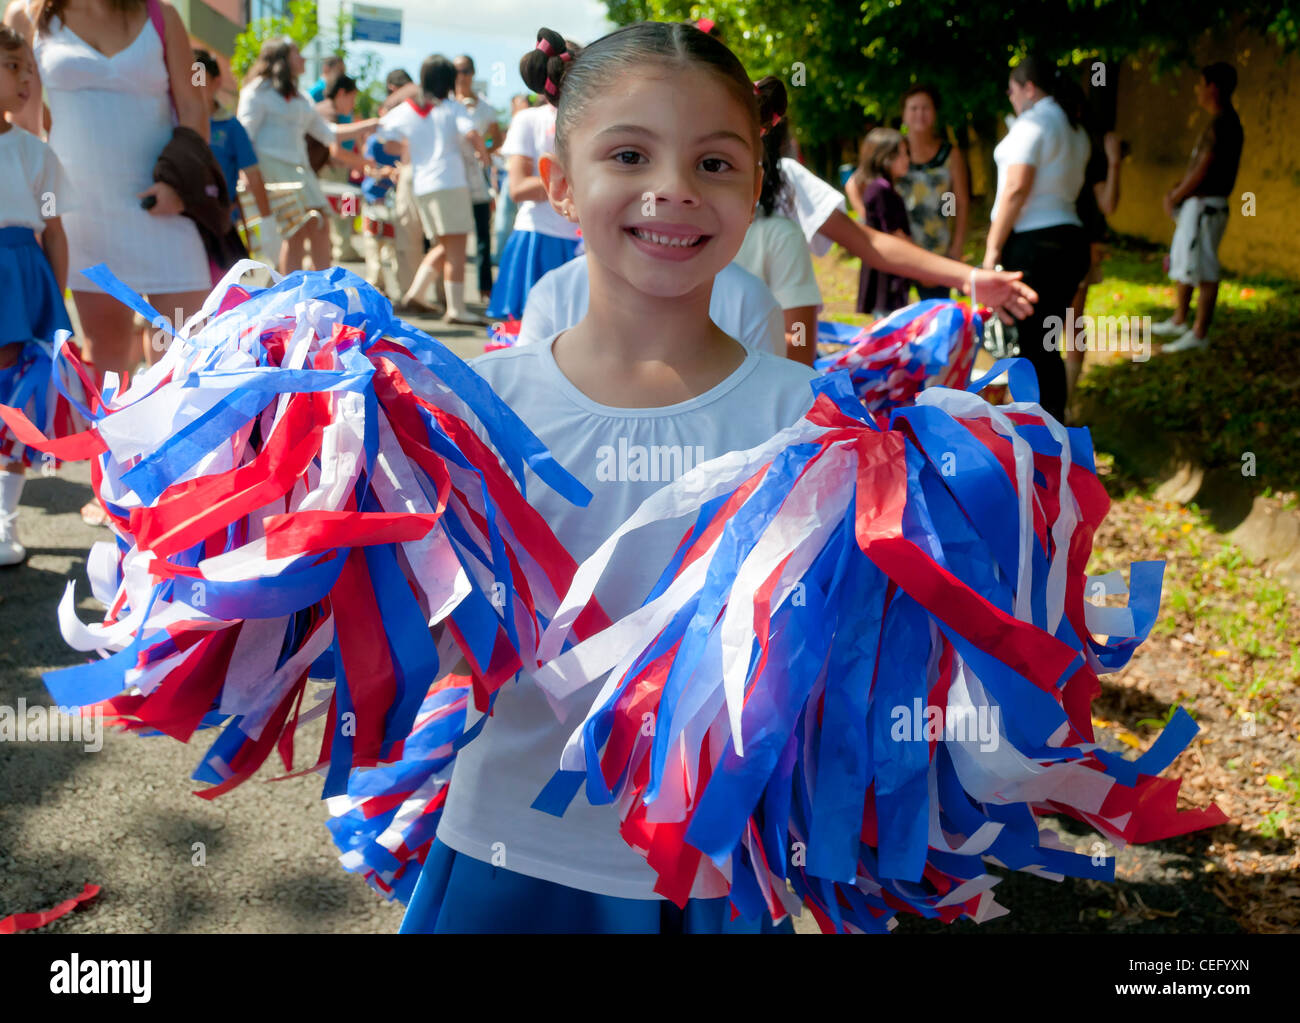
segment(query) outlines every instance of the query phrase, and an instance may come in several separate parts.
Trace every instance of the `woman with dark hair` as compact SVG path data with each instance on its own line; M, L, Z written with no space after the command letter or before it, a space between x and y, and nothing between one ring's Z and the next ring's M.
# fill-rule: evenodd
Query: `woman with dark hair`
M339 141L364 134L378 122L372 120L330 125L297 85L306 64L295 43L284 36L265 41L239 95L237 116L253 142L267 184L293 184L301 186L306 211L313 214L302 228L283 240L278 268L282 274L301 269L305 245L309 244L313 267L320 270L331 266L330 213L329 203L311 166L306 147L306 135L329 147L332 159L347 160Z
M1090 145L1072 102L1066 110L1052 97L1060 82L1060 73L1051 62L1030 56L1012 68L1007 92L1018 117L993 153L998 169L998 184L983 266L1024 271L1024 281L1040 295L1033 313L1019 322L1020 354L1031 361L1037 373L1042 407L1057 420L1064 420L1066 376L1060 353L1066 312L1089 265L1089 246L1075 205L1083 183Z
M785 115L786 93L778 78L767 76L755 84L760 106L763 149L763 179L753 221L733 262L765 283L782 310L787 358L811 366L816 354L817 313L823 303L809 250L799 224L782 212L792 201L792 188L782 171L782 160L788 137Z
M939 135L937 130L939 101L937 92L931 85L917 84L904 92L902 118L905 129L910 161L908 171L894 183L907 209L912 240L929 251L961 262L966 236L969 194L966 162L960 150ZM917 284L920 299L949 297L951 288L942 285Z

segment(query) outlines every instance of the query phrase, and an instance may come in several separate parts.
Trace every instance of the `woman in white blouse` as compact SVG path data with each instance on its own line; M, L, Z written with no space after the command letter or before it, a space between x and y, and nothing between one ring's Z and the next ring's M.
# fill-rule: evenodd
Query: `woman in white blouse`
M313 268L323 269L331 265L328 201L308 160L305 137L309 135L328 147L336 158L342 151L340 141L367 133L377 122L373 119L344 124L329 124L297 86L306 64L294 42L286 38L274 38L264 43L240 93L237 116L253 143L266 184L300 184L306 210L319 212L301 229L283 240L279 257L279 271L284 274L301 268L305 242L309 244Z
M998 184L983 266L1024 271L1024 279L1040 296L1033 313L1019 322L1019 353L1035 365L1042 407L1059 421L1063 421L1066 395L1066 373L1060 354L1065 312L1090 264L1089 246L1076 207L1091 147L1085 130L1074 121L1075 110L1065 110L1052 96L1061 79L1052 63L1029 56L1010 71L1008 95L1018 117L993 152L998 171Z

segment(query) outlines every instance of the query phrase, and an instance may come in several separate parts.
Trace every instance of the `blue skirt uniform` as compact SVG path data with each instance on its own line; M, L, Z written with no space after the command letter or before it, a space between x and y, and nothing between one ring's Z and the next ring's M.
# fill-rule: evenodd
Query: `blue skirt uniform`
M435 839L421 871L400 929L401 933L475 933L722 934L795 933L790 917L775 927L765 913L761 921L733 920L728 898L689 899L684 910L667 900L642 900L599 895L509 871L455 851Z
M521 319L528 294L535 283L545 274L574 258L577 253L580 239L566 239L527 230L515 230L511 234L500 257L498 275L487 311L488 316L495 319Z

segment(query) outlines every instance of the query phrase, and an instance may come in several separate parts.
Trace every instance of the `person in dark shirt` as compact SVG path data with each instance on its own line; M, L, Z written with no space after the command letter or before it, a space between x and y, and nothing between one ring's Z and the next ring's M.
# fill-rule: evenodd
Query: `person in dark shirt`
M858 210L865 224L877 230L911 240L909 219L905 203L893 184L911 168L907 140L896 130L878 127L867 135L861 150L859 166L854 176L860 189L861 206ZM856 310L862 313L884 315L908 304L909 279L869 268L865 263L861 266Z
M1175 337L1161 348L1164 353L1206 348L1221 274L1217 253L1228 219L1228 198L1234 188L1244 141L1242 125L1230 99L1238 81L1233 66L1220 62L1205 67L1196 88L1197 102L1213 116L1194 146L1188 169L1181 181L1164 198L1165 213L1177 219L1170 255L1170 276L1177 282L1178 306L1171 318L1152 327L1153 334ZM1190 327L1187 320L1193 288L1199 289L1195 321Z

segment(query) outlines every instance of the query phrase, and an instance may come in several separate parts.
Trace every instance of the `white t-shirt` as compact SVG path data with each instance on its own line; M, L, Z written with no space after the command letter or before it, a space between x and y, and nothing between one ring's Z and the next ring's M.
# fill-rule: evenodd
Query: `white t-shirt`
M274 88L269 80L259 79L240 90L236 116L249 136L257 154L301 166L309 166L304 136L308 135L325 145L332 145L335 139L334 130L309 99L300 92L287 99Z
M459 143L472 203L486 202L491 198L485 168L480 164L474 148L462 133ZM485 136L489 128L496 120L496 113L484 97L478 95L472 106L462 100L456 100L465 108L475 130L481 136Z
M1083 185L1090 148L1088 135L1081 126L1070 127L1066 114L1052 97L1043 97L1017 118L993 151L998 171L998 187L990 218L996 218L1004 191L1008 168L1014 165L1030 165L1035 167L1034 183L1013 228L1020 232L1068 224L1082 226L1076 210L1077 198Z
M44 230L47 217L60 216L74 207L74 196L58 157L47 143L17 126L11 126L8 131L0 135L0 163L5 169L0 176L0 227L29 227L39 235Z
M526 156L533 161L533 175L538 173L537 163L539 156L554 151L555 120L556 109L548 103L516 112L512 120L500 151L507 158L518 155ZM571 222L554 210L549 201L529 200L519 204L514 224L515 231L532 231L551 236L571 240L578 239L578 225Z
M721 329L748 349L785 355L784 323L780 307L763 281L733 262L724 267L715 278L710 301L709 318ZM550 337L578 323L587 314L589 299L588 265L586 256L578 256L541 277L528 294L516 344L525 345Z
M583 561L664 482L639 479L639 467L664 465L670 478L709 458L758 445L798 420L812 404L812 369L768 353L750 352L741 366L717 387L689 401L659 409L618 409L592 402L561 373L546 342L492 352L473 361L474 368L521 417L558 459L594 494L587 508L572 506L527 470L527 497L576 559ZM576 692L561 705L562 721L526 671L499 691L492 717L459 754L437 838L458 852L491 863L494 843L504 852L507 870L603 895L654 900L655 872L620 836L617 806L591 806L580 790L562 818L531 809L531 805L558 767L564 744L600 689L601 680ZM640 606L692 522L685 518L645 527L618 548L595 594L614 620ZM471 707L466 725L473 726L481 716Z
M830 239L819 233L821 227L835 210L846 211L846 199L843 193L823 180L792 158L782 157L779 163L784 179L790 184L793 200L786 198L786 205L777 208L784 215L797 221L813 254L818 257L825 256L832 244Z
M413 176L413 193L420 196L447 189L467 187L465 168L460 146L465 134L476 129L465 107L450 96L425 108L409 99L382 117L376 130L377 137L384 142L406 140Z
M765 216L760 207L747 233L734 262L765 283L782 310L810 306L822 307L822 298L816 279L809 249L799 225L786 217L778 215Z

